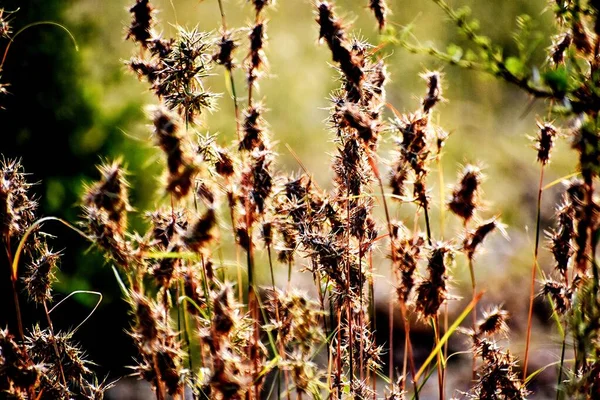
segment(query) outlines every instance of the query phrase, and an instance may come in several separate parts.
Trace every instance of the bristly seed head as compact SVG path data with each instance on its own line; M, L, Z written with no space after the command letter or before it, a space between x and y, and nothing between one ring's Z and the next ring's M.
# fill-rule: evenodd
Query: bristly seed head
M448 296L446 282L448 278L447 271L449 265L453 259L453 251L451 247L442 243L436 243L431 250L427 268L429 274L428 278L420 283L416 289L417 297L415 301L415 306L416 310L424 320L430 317L436 316L441 306L446 300Z
M353 53L349 47L348 41L341 20L337 18L333 12L332 6L326 1L320 1L316 3L317 9L317 21L320 27L319 39L324 39L328 45L332 53L333 62L338 62L341 70L349 83L355 89L353 90L360 98L362 84L364 79L365 74L361 66L361 60L359 56Z
M125 178L126 173L119 159L111 163L103 163L98 167L101 177L99 181L86 188L83 198L83 205L87 207L94 207L98 209L105 210L110 221L114 223L119 233L123 233L126 229L127 225L127 212L131 210L128 198L128 194L129 184Z
M478 247L483 241L487 235L496 229L498 229L506 236L505 230L503 225L499 222L497 218L493 218L489 220L482 223L476 228L468 232L463 242L463 249L468 258L472 259Z
M426 97L423 98L422 103L424 113L428 113L437 103L445 100L442 96L441 73L437 71L429 72L429 71L422 74L421 77L427 81L428 91Z
M24 279L25 285L30 298L40 304L45 302L51 300L51 285L57 280L55 274L56 270L61 254L60 252L53 252L48 248L47 243L43 242L38 246L37 250L39 254L37 258L28 266Z
M7 160L3 158L0 162L0 232L2 235L2 240L8 240L15 237L20 238L34 221L38 203L29 195L29 189L32 185L26 182L24 169L19 160Z
M247 0L253 4L257 15L260 14L264 7L268 6L269 5L275 1L273 0Z
M572 289L568 287L565 283L552 280L547 280L543 282L542 289L540 295L546 296L550 296L554 304L554 308L557 313L561 315L565 315L571 308L572 304L572 297L573 293Z
M480 335L489 335L487 336L498 334L506 335L509 330L507 323L506 323L509 317L509 313L500 307L496 306L489 310L484 312L481 320L477 321L477 334Z
M386 4L385 0L369 0L369 7L374 14L378 22L379 31L381 31L385 28L386 22L386 16L389 10Z
M216 223L216 214L214 209L210 208L206 212L205 214L189 227L182 237L184 244L193 251L200 252L214 237L212 231Z
M553 38L553 43L550 50L550 58L553 64L557 66L563 64L564 62L565 51L569 48L572 42L572 36L569 31L563 34Z
M552 148L554 144L554 140L557 134L557 130L552 124L548 122L544 123L538 120L536 123L539 130L537 137L534 139L535 143L535 148L538 152L537 156L537 160L543 165L549 164L550 159L550 155Z
M153 37L151 32L154 21L153 20L154 9L148 0L136 0L136 3L129 10L133 15L132 21L127 33L126 39L132 38L132 39L140 44L143 48L147 48L147 41Z
M465 166L459 177L458 182L452 192L452 196L448 204L449 209L458 216L462 218L467 222L473 217L474 213L478 206L477 204L479 188L483 179L483 175L479 167L470 164Z
M213 56L213 60L217 63L224 66L230 72L234 69L235 65L232 56L234 51L238 46L234 39L231 30L223 32L220 40L217 44L219 51Z

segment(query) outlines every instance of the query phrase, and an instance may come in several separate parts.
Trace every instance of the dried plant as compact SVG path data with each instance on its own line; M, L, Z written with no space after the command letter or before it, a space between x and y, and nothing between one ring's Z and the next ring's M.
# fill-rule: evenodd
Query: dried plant
M540 167L535 245L525 350L522 367L501 340L509 337L508 312L500 307L487 308L477 319L481 286L494 286L477 280L475 264L486 241L493 232L507 233L497 214L485 216L483 197L484 176L478 163L466 163L445 199L441 156L449 134L435 123L447 80L440 71L424 71L423 96L410 112L399 112L386 100L387 67L381 48L356 37L331 1L313 1L318 40L327 45L339 84L331 94L327 125L333 139L331 188L320 188L308 172L286 176L279 172L276 135L267 124L269 98L259 98L259 82L269 76L266 15L274 2L253 0L251 25L241 29L228 28L223 2L217 1L222 19L218 33L177 27L173 38L162 37L154 6L148 0L137 0L129 9L132 18L126 33L140 53L126 63L132 71L148 82L158 104L148 108L151 125L147 140L161 151L164 175L154 207L140 212L147 224L139 233L127 222L136 211L130 203L128 173L121 158L100 163L98 180L83 186L80 229L71 226L112 262L130 312L129 334L137 353L132 374L150 383L157 399L183 398L188 387L195 398L259 400L276 391L277 398L359 399L419 397L419 391L431 375L437 377L439 399L446 399L451 368L448 339L457 329L469 336L472 353L472 386L462 389L465 399L525 399L535 374L528 370L535 292L548 298L563 333L557 396L564 392L576 398L596 398L599 390L600 277L596 257L600 224L596 188L600 166L600 101L597 88L600 8L595 2L555 2L557 34L546 54L549 62L540 79L527 66L528 59L506 58L501 50L482 34L466 12L452 9L444 0L434 0L464 35L466 44L478 48L466 60L460 55L410 44L404 35L398 42L411 52L425 52L451 64L486 71L538 98L550 99L549 120L538 119L534 145ZM99 382L75 341L77 331L56 331L49 315L60 257L66 250L53 250L49 236L41 233L37 202L20 161L2 158L0 165L0 232L10 270L18 334L0 328L0 393L14 399L100 399L111 384ZM544 174L556 142L569 135L580 175L566 182L553 229L547 229L548 249L553 258L553 269L539 280L538 271L542 192L551 186L544 186ZM236 132L234 143L224 143L222 136L202 132L204 111L213 111L219 96L206 88L206 78L217 64L228 77L234 109L231 130ZM455 300L463 262L468 268L472 285L469 303L454 326L449 324L450 300ZM377 319L376 281L389 272L388 339L381 342L382 323ZM20 289L44 311L47 320L25 330L18 301ZM424 363L412 351L421 324L431 324L434 349ZM380 33L387 27L390 11L387 2L371 0L366 5L375 17ZM294 268L308 273L314 282L316 297L295 289L292 277ZM233 241L238 282L232 282L223 254L224 237ZM13 38L6 10L0 8L0 38ZM562 381L567 343L573 343L574 365ZM234 69L243 71L247 96L238 98ZM405 344L397 343L395 312L401 315ZM444 231L446 209L454 215L457 231ZM389 388L377 387L387 358ZM270 287L260 287L263 264L269 266ZM390 141L394 149L388 161L378 151ZM287 269L287 283L278 282L277 269ZM440 225L431 218L430 211L441 207ZM404 211L415 214L413 220L395 221ZM469 327L457 327L470 312L473 320ZM526 30L527 18L519 19L520 30ZM387 206L390 197L401 213ZM441 185L439 197L431 188ZM402 366L396 359L402 348ZM441 182L432 182L437 171Z

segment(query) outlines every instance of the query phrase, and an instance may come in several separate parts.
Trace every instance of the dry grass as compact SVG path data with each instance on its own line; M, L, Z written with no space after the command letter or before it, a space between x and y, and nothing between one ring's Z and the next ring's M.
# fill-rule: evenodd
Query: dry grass
M446 198L431 194L446 140L457 140L434 123L437 107L443 100L443 75L435 70L422 73L424 95L412 113L399 113L386 99L385 86L388 76L380 48L356 38L329 1L313 2L320 43L329 48L340 86L331 94L328 124L335 147L331 160L332 190L321 190L308 171L290 177L278 174L274 141L265 118L265 106L257 94L258 82L266 77L268 18L273 2L253 0L253 23L244 29L230 28L222 2L217 0L223 24L218 34L180 28L172 39L159 36L153 6L146 0L137 0L130 10L132 18L127 35L138 48L127 66L141 79L146 80L158 103L148 109L154 143L164 154L164 174L154 210L144 210L148 231L135 233L128 228L128 214L135 212L129 201L127 175L123 160L108 161L99 166L99 180L86 188L81 200L81 219L71 227L107 256L132 312L129 332L139 353L132 373L151 384L157 399L182 398L187 386L196 398L224 399L297 398L417 398L425 382L436 380L439 399L450 393L472 399L525 399L539 371L528 371L533 302L539 291L548 299L563 338L555 397L596 398L600 387L598 354L600 306L596 255L599 227L595 187L600 169L598 61L600 50L600 11L594 3L562 2L554 6L559 37L547 53L549 64L543 72L527 70L527 59L505 58L464 12L452 9L442 0L435 0L478 52L468 59L400 39L399 43L412 52L424 52L461 67L485 71L547 101L551 120L539 120L534 141L540 168L538 211L525 350L522 364L503 344L509 334L508 313L499 306L478 313L477 304L483 295L477 280L477 256L487 235L506 234L498 214L482 207L484 174L478 165L464 165ZM51 316L52 284L61 252L50 249L49 237L42 233L26 175L18 160L4 160L0 166L0 230L10 266L17 331L0 330L0 391L14 398L42 399L73 398L100 399L110 384L99 383L70 333L54 332ZM557 265L549 276L539 276L538 255L542 249L540 219L545 169L558 134L569 137L579 157L578 176L567 182L548 245ZM449 363L448 337L461 334L470 344L471 383L467 393L455 392L448 382L454 365ZM233 101L232 129L238 134L235 143L222 143L219 137L202 133L202 114L213 109L217 101ZM471 303L453 322L447 306L453 295L453 262L460 257L468 266L471 279ZM385 322L376 319L375 280L392 281L395 291L389 297L389 335L384 343L375 336ZM17 292L24 289L45 310L46 320L26 331L21 322ZM424 362L415 357L411 326L431 325L434 347ZM442 204L463 229L442 235L444 222L430 219L431 204ZM205 89L204 78L213 73L227 74L230 91L224 100ZM291 270L300 269L314 281L316 298L295 289ZM237 280L229 281L229 268L221 256L226 236L233 238ZM368 1L380 31L385 28L388 8L384 1ZM256 284L260 260L267 260L271 285ZM390 160L377 152L383 137L396 143ZM415 209L414 220L396 221L394 208ZM10 38L9 22L0 11L1 34ZM233 79L235 68L242 68L246 78L243 85ZM287 270L287 282L277 281L278 269ZM571 347L574 360L565 359L566 349ZM394 327L403 326L403 335L396 334ZM458 327L470 312L472 320Z

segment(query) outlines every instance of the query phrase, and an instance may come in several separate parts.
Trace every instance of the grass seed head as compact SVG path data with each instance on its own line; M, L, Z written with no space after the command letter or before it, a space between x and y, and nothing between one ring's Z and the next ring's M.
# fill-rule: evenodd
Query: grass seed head
M44 242L37 247L38 256L32 263L28 265L27 270L23 279L25 284L26 289L30 298L40 304L45 302L51 300L51 286L57 279L55 274L61 254L60 252L54 252L48 248L47 244Z
M441 76L440 72L436 71L430 72L428 71L421 75L423 79L426 79L428 89L427 94L422 100L423 112L427 114L438 103L445 100L442 96Z
M369 0L369 7L374 14L378 24L379 31L381 31L385 28L386 24L386 17L389 11L387 6L385 0Z
M233 60L233 53L238 46L238 45L233 38L233 35L231 31L224 31L221 36L220 40L217 42L218 50L213 56L213 60L218 64L223 65L227 70L231 72L234 68L235 64Z
M537 125L539 129L538 135L535 139L535 147L537 151L537 160L543 165L549 164L550 159L550 154L554 144L554 140L557 134L557 130L552 124L547 122L543 124L541 121L537 121Z
M485 335L489 336L498 334L502 335L506 335L509 330L507 323L509 317L509 313L501 308L497 306L484 312L481 320L477 321L477 335Z
M154 9L148 0L136 0L136 3L128 10L133 16L131 23L128 29L126 39L132 38L132 39L140 44L143 48L147 48L147 41L152 38L152 28L154 24L154 17L153 19Z
M448 204L449 209L455 214L465 220L465 222L469 221L473 216L478 207L478 198L480 185L483 179L483 175L479 167L470 164L465 166L459 176L458 182L452 191L452 194Z
M190 250L198 252L205 248L214 238L213 229L217 223L215 210L211 208L198 219L189 227L182 237L183 242Z
M26 175L20 161L15 159L12 160L3 158L0 162L0 227L3 238L3 240L11 238L20 238L34 221L38 205L38 202L30 196L29 190L32 185L25 180Z
M555 36L553 40L552 46L550 48L550 55L549 57L553 64L557 66L564 63L565 56L565 52L570 46L572 42L573 38L570 32L566 32L561 35Z

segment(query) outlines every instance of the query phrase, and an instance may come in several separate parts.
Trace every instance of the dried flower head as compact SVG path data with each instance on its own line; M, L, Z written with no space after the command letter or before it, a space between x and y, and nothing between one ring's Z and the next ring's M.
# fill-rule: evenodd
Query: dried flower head
M536 123L539 130L537 137L534 140L535 144L535 148L538 152L537 156L537 160L543 165L549 164L550 159L550 155L552 148L554 144L554 140L557 134L557 130L551 123L547 122L544 123L538 120Z
M394 266L394 271L399 278L400 285L396 290L399 300L402 304L407 302L415 285L415 275L421 255L422 250L425 244L425 240L423 236L412 237L407 228L403 225L397 225L397 232L394 236L394 241L393 248L396 253L395 257L390 257L397 262Z
M10 240L10 238L20 238L35 219L35 215L38 205L37 201L33 199L29 193L29 190L32 185L26 181L24 169L19 160L8 160L3 158L0 162L0 228L2 235L2 240Z
M397 142L401 159L405 163L414 171L416 175L425 174L427 170L426 164L430 154L430 137L429 120L427 115L417 111L416 113L403 115L393 121L393 125L402 136Z
M516 359L507 351L503 351L499 349L495 342L475 336L474 340L475 354L482 359L483 363L477 370L478 379L469 394L470 398L477 399L500 399L525 400L528 392L524 384L519 378L515 370L517 365Z
M100 209L95 206L83 206L83 220L81 223L85 228L88 237L94 244L107 251L107 256L115 261L120 266L125 267L129 267L129 261L135 257L131 244L125 240L124 235L120 232L118 227L114 222L110 220L108 213L104 209Z
M546 296L550 296L554 305L554 308L557 313L561 315L565 315L571 308L572 304L572 298L573 292L565 283L552 280L547 280L542 283L542 288L540 295Z
M247 80L249 86L253 86L258 78L258 74L263 68L266 63L266 57L264 51L264 46L267 39L266 32L266 22L257 22L250 30L249 38L250 42L250 50L246 60Z
M6 329L0 329L0 372L0 392L6 395L10 398L11 395L18 399L23 398L25 399L32 389L38 387L40 381L40 377L43 373L45 368L42 364L34 364L29 357L25 344L18 344L14 336Z
M459 176L458 182L452 191L452 195L448 204L449 209L458 216L462 218L467 222L473 217L474 213L478 206L477 204L480 186L483 179L483 175L479 167L469 164L463 168L463 169Z
M573 42L578 51L586 55L590 55L593 50L592 42L590 33L585 26L580 20L573 21L571 28L572 30Z
M193 156L179 131L180 122L178 117L173 113L162 107L156 107L153 111L154 134L158 145L164 152L167 158L168 176L167 191L171 193L177 198L181 198L188 194L192 185L194 176L198 173L198 169L195 164Z
M509 329L507 323L506 323L509 317L509 313L498 306L495 306L483 313L482 319L477 322L477 335L487 335L489 336L497 334L506 335Z
M224 66L230 72L234 69L235 65L233 59L233 52L238 46L233 37L233 33L230 31L224 31L221 36L221 40L217 42L218 52L213 55L213 60L217 63Z
M573 241L576 235L575 228L575 211L570 203L566 202L558 207L556 213L556 228L546 233L548 237L548 247L551 251L556 262L555 268L563 277L569 266L570 261L574 253Z
M448 278L447 270L453 259L453 251L451 247L442 243L435 243L431 249L427 267L428 273L428 278L422 281L416 289L415 309L423 319L428 319L429 317L436 316L440 307L446 300L448 296L446 282Z
M428 89L427 94L422 100L423 112L427 113L439 102L445 100L442 96L441 73L437 71L427 71L420 76L426 80Z
M256 105L247 108L244 113L244 121L242 127L242 129L244 136L239 144L239 150L243 150L252 151L253 149L257 149L261 150L265 148L266 133L265 132L265 121L261 114L265 111L261 105Z
M381 32L384 29L386 24L386 16L389 10L386 4L385 0L369 0L369 7L373 12L378 23L378 27Z
M57 280L55 275L57 267L61 254L60 252L54 252L48 248L47 243L43 242L38 245L37 250L37 258L28 265L23 279L29 296L34 301L41 304L51 299L51 285Z
M556 66L563 64L564 62L565 51L569 48L572 42L572 36L569 31L564 33L564 34L553 37L553 43L550 49L550 59Z
M356 134L356 135L368 145L373 145L377 142L380 129L380 122L372 118L368 113L361 109L355 104L348 102L338 110L339 115L335 119L338 123L338 127L342 129L351 128Z
M469 231L463 241L463 248L468 258L472 258L474 255L479 245L483 242L487 235L496 229L498 229L506 236L505 230L503 224L500 223L497 218L493 218L489 220L482 223L473 230Z
M89 362L85 360L83 351L73 343L72 336L72 332L52 334L48 329L42 330L37 324L25 339L25 344L32 361L37 364L42 364L46 366L47 370L45 374L46 380L42 380L42 391L45 385L50 391L54 387L61 384L60 376L64 376L68 384L82 381L90 372L88 368Z
M100 180L85 188L85 192L81 201L85 207L94 207L105 211L110 221L113 222L115 227L119 233L123 233L126 229L127 225L127 212L131 210L128 198L128 194L129 184L125 178L127 173L123 168L121 160L116 160L111 163L105 162L98 167L101 176Z
M247 0L252 3L255 9L257 15L260 14L264 7L271 5L274 1L275 0Z
M152 27L154 23L153 19L154 9L148 0L136 0L136 2L129 10L133 15L132 21L128 29L126 39L132 38L132 39L140 44L143 48L147 48L147 42L152 36Z
M205 248L210 241L214 238L213 229L217 223L215 210L211 208L207 210L205 214L189 226L188 230L183 234L182 239L185 245L192 250L198 252Z
M365 74L361 65L361 59L354 53L350 49L342 21L334 15L332 6L326 1L319 1L316 3L317 9L317 21L320 27L319 39L324 39L328 45L332 53L333 62L338 62L341 70L349 83L355 89L354 91L360 95L362 85Z

